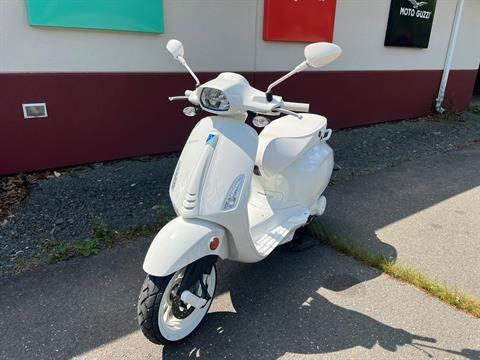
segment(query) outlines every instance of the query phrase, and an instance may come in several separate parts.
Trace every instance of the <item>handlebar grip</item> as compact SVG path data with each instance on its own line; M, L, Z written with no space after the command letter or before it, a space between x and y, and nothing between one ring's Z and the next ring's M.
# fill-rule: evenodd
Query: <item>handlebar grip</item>
M282 108L295 112L300 112L305 113L309 111L309 104L307 103L303 103L287 102L283 102Z

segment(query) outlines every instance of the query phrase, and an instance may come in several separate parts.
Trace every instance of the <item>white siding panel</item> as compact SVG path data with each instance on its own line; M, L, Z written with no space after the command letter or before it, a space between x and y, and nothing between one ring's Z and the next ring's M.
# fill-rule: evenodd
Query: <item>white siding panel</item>
M0 72L159 72L182 71L181 67L165 51L165 43L172 37L184 41L187 60L195 71L284 71L290 69L302 60L304 43L268 42L262 41L263 11L263 0L165 0L165 33L160 35L128 32L38 27L30 27L27 20L25 2L21 0L0 0ZM390 4L390 0L338 0L334 37L334 42L342 46L344 53L342 57L322 70L409 70L442 69L446 53L457 0L438 0L429 49L396 48L383 46ZM463 20L453 64L453 69L477 69L480 58L480 0L466 0Z
M480 0L466 0L464 6L464 10L457 41L456 49L453 60L453 68L458 69L478 69L480 62Z
M32 27L28 25L25 2L21 0L0 0L3 5L2 23L5 33L5 42L0 50L5 56L4 72L37 72L132 71L136 72L159 71L181 71L182 67L172 59L165 49L166 42L173 36L184 42L186 49L186 56L194 69L200 71L235 70L252 70L254 49L255 23L256 0L236 0L232 1L210 0L165 0L165 34L151 34L130 32L56 28L46 27Z

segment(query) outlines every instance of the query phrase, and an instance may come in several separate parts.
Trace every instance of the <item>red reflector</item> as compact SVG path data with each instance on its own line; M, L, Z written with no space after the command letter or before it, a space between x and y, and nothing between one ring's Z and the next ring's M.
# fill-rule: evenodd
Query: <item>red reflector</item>
M220 243L220 239L217 237L215 237L211 239L210 244L210 249L212 250L216 250L218 247Z

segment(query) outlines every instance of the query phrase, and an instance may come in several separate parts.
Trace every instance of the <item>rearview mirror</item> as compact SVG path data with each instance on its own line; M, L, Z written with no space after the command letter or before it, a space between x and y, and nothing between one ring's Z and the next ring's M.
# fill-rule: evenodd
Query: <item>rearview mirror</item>
M332 43L322 42L318 42L309 45L305 47L304 54L308 65L315 68L323 66L333 61L341 55L342 49L337 45Z
M170 39L167 44L166 47L168 51L174 58L174 59L178 61L184 66L194 79L196 83L196 87L200 86L200 82L198 78L188 65L185 59L184 58L184 49L183 45L181 41L174 39Z
M305 47L304 54L306 60L301 63L288 73L269 85L266 92L267 100L269 102L273 100L272 91L273 87L279 84L295 74L305 70L309 66L317 68L325 65L333 61L342 54L342 50L339 46L332 43L322 42L317 42L309 45Z
M184 49L183 44L179 41L175 39L170 39L172 40L169 40L166 46L167 49L172 56L173 56L177 61L179 57L183 58L184 54Z

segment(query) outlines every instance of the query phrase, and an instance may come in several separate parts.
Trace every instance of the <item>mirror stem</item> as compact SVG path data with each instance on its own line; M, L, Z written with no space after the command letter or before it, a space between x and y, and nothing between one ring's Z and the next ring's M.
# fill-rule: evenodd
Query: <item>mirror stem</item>
M300 64L294 69L277 80L269 85L266 92L267 95L267 100L270 102L272 99L271 91L273 88L293 75L304 70L308 67L308 65L306 61L305 61Z
M186 61L182 56L178 56L177 59L188 71L194 79L196 83L195 86L197 89L199 85L200 87L200 82L198 78L188 65Z

